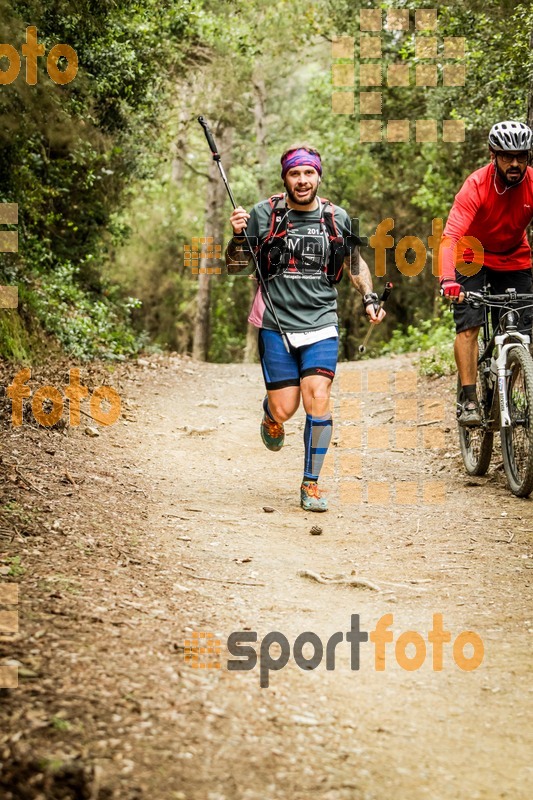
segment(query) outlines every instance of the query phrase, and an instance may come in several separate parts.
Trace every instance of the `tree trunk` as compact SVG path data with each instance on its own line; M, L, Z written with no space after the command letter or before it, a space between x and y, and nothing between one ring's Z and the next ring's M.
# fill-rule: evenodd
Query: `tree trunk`
M224 219L224 203L226 195L226 189L220 176L217 164L212 159L209 170L204 235L205 240L199 248L200 252L204 253L199 262L200 273L198 279L197 306L194 326L192 358L202 361L206 361L208 356L210 331L210 303L212 275L206 270L212 270L216 263L214 259L213 248L218 244L222 249L223 241ZM218 126L214 133L215 139L226 170L230 168L229 160L231 136L231 128Z
M254 109L254 116L256 137L257 159L259 166L257 183L258 187L258 192L261 198L265 196L268 190L266 183L267 154L265 121L266 113L266 99L267 93L263 78L258 77L253 83L255 100Z
M178 113L178 128L176 137L173 143L172 150L171 177L174 183L181 184L184 178L186 154L187 136L187 118L188 110L184 103L180 107ZM183 88L183 94L179 94L186 97L187 93ZM181 84L178 88L182 89Z
M194 359L201 361L206 361L208 352L210 328L210 287L211 275L207 274L200 274L198 282L197 301L197 308L195 317L193 341L193 350L192 355Z
M257 78L253 83L255 99L254 111L257 153L257 160L259 165L257 182L258 194L261 199L266 195L267 191L265 175L266 175L267 154L266 143L265 116L266 90L263 78ZM257 334L257 329L248 323L247 329L246 344L243 359L244 363L252 363L258 361ZM250 306L255 294L257 285L255 280L249 282L249 288Z

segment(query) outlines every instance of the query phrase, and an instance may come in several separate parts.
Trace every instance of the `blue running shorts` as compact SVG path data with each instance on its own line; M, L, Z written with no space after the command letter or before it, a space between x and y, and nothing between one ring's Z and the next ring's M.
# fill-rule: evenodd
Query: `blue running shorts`
M338 357L338 349L339 341L338 337L333 337L297 348L290 346L290 352L287 353L280 332L267 329L260 329L258 340L259 352L264 379L267 390L275 390L290 386L299 386L302 378L312 375L323 375L333 380L335 374Z

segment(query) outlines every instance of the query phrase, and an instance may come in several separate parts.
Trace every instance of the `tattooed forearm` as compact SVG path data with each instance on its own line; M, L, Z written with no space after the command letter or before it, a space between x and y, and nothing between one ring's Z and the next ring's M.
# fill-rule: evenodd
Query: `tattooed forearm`
M344 266L354 287L362 296L373 291L372 278L368 265L361 255L358 247L344 262Z

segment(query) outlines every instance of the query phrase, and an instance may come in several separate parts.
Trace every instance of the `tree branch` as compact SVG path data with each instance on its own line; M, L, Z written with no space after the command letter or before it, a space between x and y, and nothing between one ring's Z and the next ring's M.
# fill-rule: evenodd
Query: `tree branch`
M175 158L180 161L186 166L194 173L199 176L206 178L208 181L211 177L206 173L199 170L191 165L186 159L179 155L175 153Z

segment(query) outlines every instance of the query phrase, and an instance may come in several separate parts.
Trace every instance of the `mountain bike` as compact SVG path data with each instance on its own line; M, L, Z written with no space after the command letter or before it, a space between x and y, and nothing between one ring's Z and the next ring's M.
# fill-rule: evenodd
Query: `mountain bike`
M500 430L504 470L511 490L516 496L525 497L533 491L533 359L529 351L530 337L518 331L519 312L527 308L533 308L533 294L517 294L512 288L501 294L490 294L485 287L482 292L466 292L464 300L473 307L483 306L484 315L482 343L478 360L477 389L482 421L480 426L473 428L459 427L460 448L466 471L469 475L483 476L489 468L493 447L494 433ZM493 323L489 309L500 309L500 320ZM457 400L459 408L461 386L458 380Z

